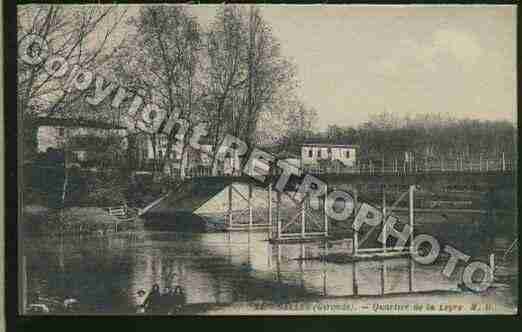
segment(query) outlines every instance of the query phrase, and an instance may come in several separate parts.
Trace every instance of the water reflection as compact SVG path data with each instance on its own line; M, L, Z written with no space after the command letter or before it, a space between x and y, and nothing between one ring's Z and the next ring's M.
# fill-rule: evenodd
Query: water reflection
M111 313L134 313L145 297L137 293L143 289L148 292L154 283L159 284L161 290L178 285L184 288L188 304L215 303L229 303L239 301L301 299L308 296L340 296L356 294L364 295L385 293L406 292L410 289L409 279L412 267L409 259L402 258L341 264L330 263L320 260L302 260L316 256L324 249L321 243L270 245L264 233L186 233L139 231L119 234L101 238L94 237L53 239L28 238L24 244L27 261L29 292L37 290L47 298L62 299L71 295L81 300L84 311ZM413 266L413 285L415 291L456 289L458 272L449 279L441 274L443 266L439 265Z

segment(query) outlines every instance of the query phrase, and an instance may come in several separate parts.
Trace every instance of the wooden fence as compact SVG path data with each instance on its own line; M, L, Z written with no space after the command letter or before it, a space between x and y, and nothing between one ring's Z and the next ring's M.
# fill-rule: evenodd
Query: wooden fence
M139 212L140 211L136 208L130 207L126 205L128 204L123 204L123 205L107 207L105 208L109 214L109 215L114 216L123 221L132 220L133 220L138 216Z
M494 159L479 158L471 159L423 159L410 162L403 160L390 160L380 161L362 160L354 167L344 167L339 165L333 166L305 165L301 168L305 173L316 174L390 174L400 175L416 173L440 173L463 172L475 172L479 173L492 172L512 172L516 171L516 160L507 159L502 157ZM186 178L208 177L213 176L210 166L205 168L189 169L186 173ZM240 170L236 170L233 174L219 172L218 176L236 176L241 175ZM271 175L278 175L282 173L282 169L276 168L272 170Z
M516 171L516 161L502 158L500 160L492 159L483 159L456 159L450 160L446 159L428 160L422 160L415 162L411 162L395 160L382 162L360 161L356 167L324 166L322 167L318 165L308 166L303 167L304 171L313 174L320 174L324 173L335 174L392 174L399 175L417 173L439 173L462 172L475 172L479 173L490 172L512 172Z

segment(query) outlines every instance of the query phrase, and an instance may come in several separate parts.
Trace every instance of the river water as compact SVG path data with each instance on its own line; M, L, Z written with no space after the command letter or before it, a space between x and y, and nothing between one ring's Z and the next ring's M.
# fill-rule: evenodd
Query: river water
M167 286L181 286L185 291L188 304L196 308L212 307L243 301L289 301L328 296L343 296L353 294L354 263L328 263L318 260L299 261L300 255L308 256L319 250L319 244L271 245L266 239L267 233L185 233L169 231L138 230L101 237L28 238L24 239L24 254L26 258L27 282L28 294L38 291L42 297L60 302L71 296L81 301L81 313L133 314L144 299L137 294L140 289L148 291L155 282L163 289ZM458 268L449 279L441 273L444 267L443 263L431 265L413 265L413 286L415 291L442 290L456 290L460 272ZM382 261L356 262L356 276L359 295L377 295L381 293ZM385 293L407 292L410 286L409 279L412 266L408 258L386 260ZM514 301L508 293L506 301Z

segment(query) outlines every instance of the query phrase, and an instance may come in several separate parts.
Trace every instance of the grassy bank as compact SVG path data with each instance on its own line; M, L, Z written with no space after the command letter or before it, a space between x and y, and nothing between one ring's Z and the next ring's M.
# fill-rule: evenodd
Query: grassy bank
M73 234L105 234L113 232L126 230L134 227L133 223L129 222L121 222L117 217L109 215L104 209L97 207L70 207L62 209L52 209L42 206L29 205L24 208L22 222L22 227L25 234L43 234L50 235Z

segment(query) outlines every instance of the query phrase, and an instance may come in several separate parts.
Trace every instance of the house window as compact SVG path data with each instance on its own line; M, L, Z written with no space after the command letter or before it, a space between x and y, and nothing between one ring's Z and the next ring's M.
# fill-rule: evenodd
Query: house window
M78 157L77 153L73 151L73 152L70 153L70 162L74 162L73 163L78 161Z
M78 161L77 162L81 161L85 161L86 157L86 151L74 151L73 154L74 161Z
M345 153L346 158L350 158L350 150L346 150Z
M321 148L318 149L318 155L317 153L318 158L321 158Z
M63 137L64 135L64 128L58 128L58 136Z
M313 156L313 151L314 150L310 149L308 151L308 157L312 158Z

